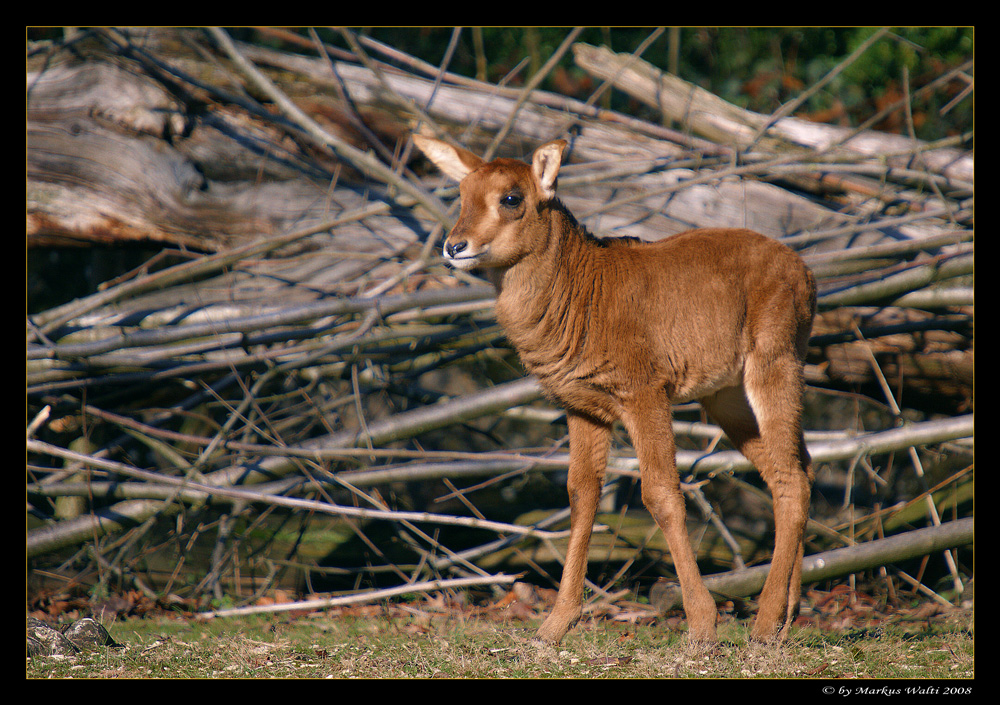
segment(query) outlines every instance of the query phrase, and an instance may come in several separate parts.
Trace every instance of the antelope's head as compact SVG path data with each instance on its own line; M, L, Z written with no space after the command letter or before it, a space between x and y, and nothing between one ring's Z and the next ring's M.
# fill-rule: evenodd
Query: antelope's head
M543 145L534 152L531 165L517 160L502 158L487 162L471 152L436 139L413 134L414 142L442 172L459 182L461 209L459 219L444 242L443 257L454 267L465 270L482 267L509 267L533 250L547 233L547 227L539 216L540 209L555 196L555 187L566 141L558 140Z

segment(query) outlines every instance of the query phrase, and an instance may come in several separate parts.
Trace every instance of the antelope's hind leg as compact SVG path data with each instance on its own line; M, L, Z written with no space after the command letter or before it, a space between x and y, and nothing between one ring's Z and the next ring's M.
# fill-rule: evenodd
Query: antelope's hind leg
M738 387L729 388L701 401L707 412L722 428L733 443L757 468L771 491L775 521L775 546L770 569L758 602L758 611L751 633L753 640L764 641L786 638L800 598L804 531L808 517L812 479L810 460L802 435L800 416L801 400L801 384L798 371L788 365L772 364L761 370L747 373L748 390Z
M570 458L567 484L571 513L570 539L555 606L538 631L537 638L550 643L558 643L582 614L582 596L587 567L592 529L600 499L610 444L610 427L588 417L567 412L570 442Z

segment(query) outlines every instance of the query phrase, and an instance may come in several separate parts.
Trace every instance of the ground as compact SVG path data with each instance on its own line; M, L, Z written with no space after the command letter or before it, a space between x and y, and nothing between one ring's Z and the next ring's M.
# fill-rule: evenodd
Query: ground
M804 679L814 684L831 679L893 679L897 685L913 679L928 687L944 678L953 689L974 677L973 610L919 602L903 607L889 607L845 587L828 592L811 591L789 642L781 646L748 643L749 620L739 615L735 606L720 613L720 644L711 647L691 646L684 637L685 621L680 613L656 617L641 603L598 604L557 647L541 645L531 639L551 596L536 590L534 602L509 595L475 605L464 596L417 595L411 601L313 612L281 612L205 621L179 606L155 606L134 597L132 613L103 620L118 646L85 651L73 657L39 657L27 659L26 675L30 678L509 678L635 678ZM40 609L33 614L51 622L68 621L78 613L70 603L51 603L49 610L62 609L60 620Z

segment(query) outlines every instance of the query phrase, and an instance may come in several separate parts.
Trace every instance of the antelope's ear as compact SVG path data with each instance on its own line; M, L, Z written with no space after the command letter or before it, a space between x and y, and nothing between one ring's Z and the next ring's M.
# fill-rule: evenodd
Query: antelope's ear
M541 145L533 154L532 169L538 188L544 198L550 199L555 196L556 183L563 156L564 151L567 146L567 141L561 139Z
M462 148L456 148L444 141L413 133L412 138L417 147L446 175L459 182L471 171L483 164L483 160L478 156Z

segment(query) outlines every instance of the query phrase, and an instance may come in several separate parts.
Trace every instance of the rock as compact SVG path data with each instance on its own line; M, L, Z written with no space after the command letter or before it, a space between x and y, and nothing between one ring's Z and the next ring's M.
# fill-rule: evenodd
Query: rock
M98 622L92 618L83 618L63 627L59 630L48 625L36 618L28 617L26 621L26 652L28 657L51 656L72 656L82 651L91 650L103 647L122 648L122 644L116 643L107 630Z
M98 622L92 618L84 618L72 623L62 629L62 634L81 650L87 650L105 646L121 648L123 646L115 642L108 631Z
M37 619L28 617L26 625L27 651L28 657L49 656L70 656L79 652L78 648L62 633Z

